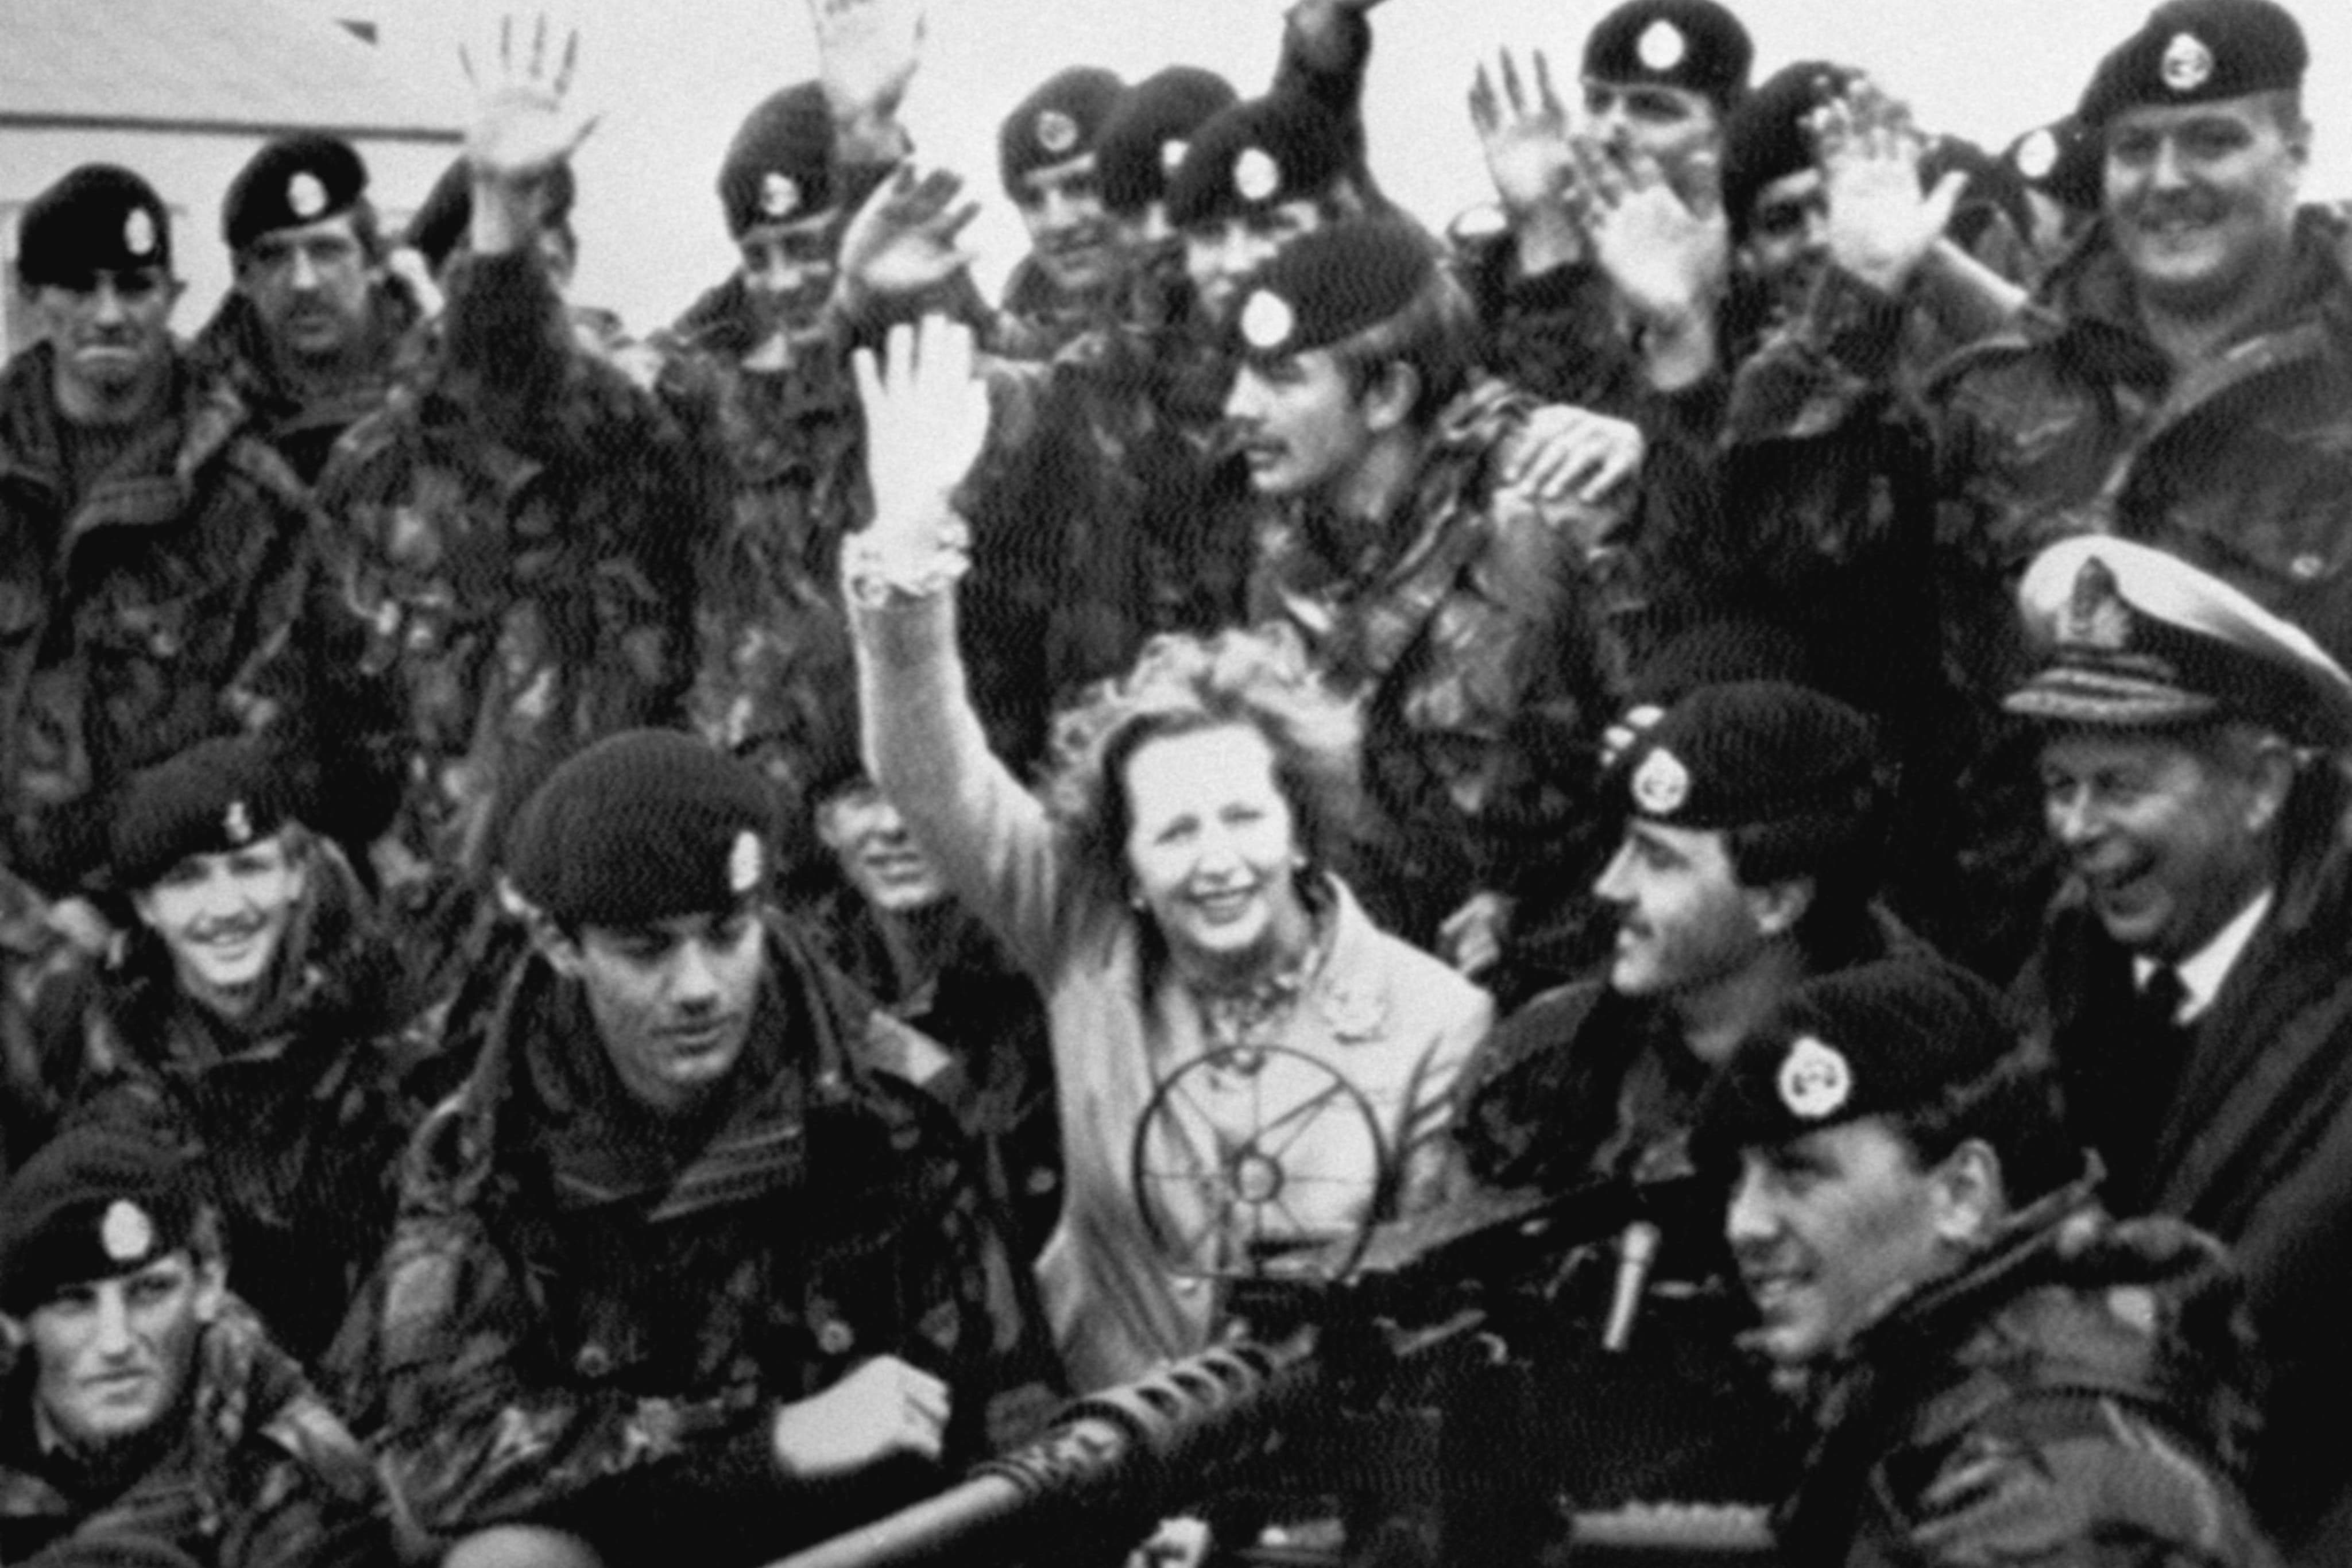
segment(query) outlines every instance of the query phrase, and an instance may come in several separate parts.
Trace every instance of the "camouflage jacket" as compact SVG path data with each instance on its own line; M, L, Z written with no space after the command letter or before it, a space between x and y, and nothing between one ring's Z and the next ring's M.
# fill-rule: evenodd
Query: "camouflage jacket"
M636 1110L604 1055L576 989L527 958L504 986L473 1076L422 1127L404 1172L400 1217L382 1272L338 1347L337 1364L413 1515L436 1535L526 1519L573 1530L611 1552L615 1542L780 1552L888 1501L876 1491L787 1485L770 1452L774 1409L821 1391L869 1356L894 1354L946 1376L956 1395L950 1458L968 1457L984 1414L991 1329L980 1197L959 1136L936 1103L852 1059L867 1006L779 926L770 929L770 970L731 1100L714 1124L673 1128ZM883 1491L935 1477L868 1477Z
M92 1465L46 1446L32 1417L32 1359L25 1354L0 1385L0 1559L16 1564L67 1537L135 1536L167 1542L206 1568L382 1568L394 1562L386 1497L372 1458L241 1302L232 1296L197 1342L191 1395L176 1414Z
M1860 1332L1836 1361L1814 1374L1808 1395L1818 1433L1801 1486L1775 1520L1789 1561L1864 1568L2068 1564L2089 1568L2260 1568L2278 1561L2252 1521L2237 1486L2252 1424L2245 1385L2252 1364L2238 1310L2238 1293L2217 1243L2175 1220L2112 1221L2090 1201L2086 1187L2061 1190L2024 1211L1962 1272L1920 1290Z
M466 258L452 279L440 343L373 414L346 433L319 487L331 519L333 592L324 598L312 640L350 679L326 741L341 750L339 772L392 787L390 844L376 856L390 915L420 933L429 962L467 922L509 812L543 773L581 746L621 728L677 723L693 674L695 559L718 528L719 476L692 424L609 361L579 348L535 256ZM345 841L384 837L382 818L328 829Z
M51 897L71 894L95 875L102 862L108 794L131 773L222 731L257 727L311 700L296 662L278 658L310 580L314 535L303 489L280 457L251 436L246 410L223 386L205 382L184 360L176 366L167 408L79 497L69 497L69 434L54 402L52 350L43 344L20 354L0 371L0 841L13 868Z
M1046 361L994 360L989 370L994 417L988 448L965 485L961 508L974 528L976 558L984 563L960 600L974 698L1000 753L1020 765L1042 754L1048 715L1091 683L1124 672L1149 636L1164 632L1208 632L1243 619L1257 507L1244 463L1223 443L1222 405L1230 366L1181 317L1085 333Z
M1607 533L1607 523L1544 509L1527 493L1499 489L1496 477L1529 406L1522 396L1491 381L1467 392L1440 416L1409 493L1375 535L1291 502L1265 519L1250 596L1254 620L1286 622L1301 635L1314 663L1365 711L1364 770L1381 839L1350 879L1382 927L1426 946L1440 922L1476 890L1516 893L1528 883L1587 873L1600 729L1614 713L1618 674L1604 646L1581 541Z
M339 853L321 841L310 846L310 891L298 910L266 992L247 1019L233 1025L182 996L161 943L141 930L119 962L77 965L47 975L30 1004L38 1081L9 1089L58 1123L102 1120L132 1123L188 1146L213 1186L239 1290L280 1344L308 1364L320 1356L390 1234L397 1164L413 1118L401 1095L400 1028L407 1009L397 958Z
M210 371L222 377L253 412L257 434L277 450L305 483L316 483L342 432L380 406L394 378L404 337L421 321L421 310L405 284L387 274L370 291L370 337L365 367L331 389L306 388L283 370L269 345L266 328L245 294L233 288L191 343L191 353Z
M1906 307L1828 269L1807 314L1743 365L1727 423L1723 462L1744 545L1729 565L1768 585L1819 583L1811 636L1860 690L1859 704L1894 724L1909 778L1938 785L1928 800L1912 801L1910 837L1957 859L1957 877L1924 884L1904 905L1937 944L1994 973L2021 962L2050 888L2029 727L2000 713L1999 702L2029 671L2013 598L2017 576L2044 545L2084 531L2123 533L2179 554L2303 625L2341 657L2352 650L2352 234L2336 214L2312 208L2299 217L2294 279L2279 308L2194 372L2178 373L2138 325L2128 272L2095 225L2013 327L1960 351L1927 379L1924 404L1907 395L1901 372Z

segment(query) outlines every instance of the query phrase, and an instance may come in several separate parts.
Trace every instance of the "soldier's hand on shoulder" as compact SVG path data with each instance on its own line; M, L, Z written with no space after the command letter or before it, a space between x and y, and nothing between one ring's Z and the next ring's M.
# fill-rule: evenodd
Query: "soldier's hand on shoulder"
M1590 503L1599 501L1638 475L1646 452L1646 441L1638 424L1578 406L1554 403L1532 409L1507 453L1499 478L1505 486L1524 486L1542 501L1559 501L1571 497Z
M852 1474L888 1458L907 1455L935 1461L940 1455L951 1401L944 1382L891 1355L865 1363L832 1386L809 1398L780 1407L771 1431L776 1465L788 1479L816 1480Z

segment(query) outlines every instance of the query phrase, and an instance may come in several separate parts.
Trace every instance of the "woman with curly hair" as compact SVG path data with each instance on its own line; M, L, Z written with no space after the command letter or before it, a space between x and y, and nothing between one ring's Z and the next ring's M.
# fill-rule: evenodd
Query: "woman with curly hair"
M1354 712L1318 683L1288 639L1245 632L1154 640L1127 675L1101 685L1060 721L1045 798L1032 796L988 750L955 644L954 583L970 563L949 494L978 451L988 422L985 389L971 377L969 332L932 319L891 334L886 374L860 355L877 520L844 555L858 648L866 747L873 772L964 901L994 928L1046 996L1066 1167L1063 1214L1036 1267L1046 1310L1073 1384L1083 1391L1126 1380L1207 1345L1225 1325L1222 1280L1283 1270L1370 1222L1428 1205L1447 1182L1450 1085L1493 1014L1487 996L1433 958L1376 928L1326 864L1354 812L1358 734Z

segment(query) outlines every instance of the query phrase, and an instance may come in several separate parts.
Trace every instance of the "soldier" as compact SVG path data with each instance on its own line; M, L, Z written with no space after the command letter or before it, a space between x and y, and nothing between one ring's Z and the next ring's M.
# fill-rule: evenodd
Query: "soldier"
M1752 528L1794 539L1933 538L1941 657L1961 696L1928 770L1955 781L1958 873L1909 906L1968 912L1937 934L1986 973L2009 972L2023 956L2051 879L2034 816L2032 737L1997 707L2027 668L2012 587L2039 549L2069 534L2110 533L2143 539L2217 574L2311 632L2340 658L2352 651L2352 528L2347 528L2346 411L2352 408L2352 289L2337 214L2297 204L2310 133L2299 103L2308 51L2298 25L2272 0L2169 0L2103 60L2077 107L2076 120L2102 149L2102 214L2022 315L1945 363L1928 387L1926 428L1912 422L1898 373L1909 287L1941 238L1939 203L1919 193L1917 140L1859 103L1830 111L1818 130L1831 213L1831 261L1804 320L1744 366L1726 435Z
M2327 1303L2350 1284L2341 1239L2351 1233L2352 1009L2343 992L2352 916L2340 823L2348 794L2341 758L2352 733L2352 679L2306 635L2220 581L2165 554L2122 539L2086 538L2053 545L2025 574L2020 603L2045 664L2007 700L2040 735L2045 823L2070 872L2020 990L2052 1043L2080 1137L2105 1159L2117 1211L2178 1214L2229 1243L2240 1260L2270 1376L2253 1495L2266 1523L2296 1562L2338 1561L2346 1517L2352 1517L2352 1468L2326 1434L2352 1385L2352 1362Z
M13 1356L0 1391L0 1558L44 1564L116 1538L166 1545L218 1568L379 1568L394 1561L386 1500L371 1458L225 1282L226 1266L210 1211L181 1155L121 1128L84 1127L64 1134L13 1175L0 1198L0 1322Z
M1101 197L1130 264L1161 247L1173 247L1177 235L1165 208L1168 181L1189 150L1191 139L1209 119L1238 101L1237 92L1223 78L1200 68L1174 65L1135 84L1122 95L1097 135L1095 151Z
M1247 277L1296 238L1346 218L1362 216L1376 205L1353 161L1345 122L1318 100L1304 94L1277 94L1237 103L1201 124L1166 184L1168 219L1181 234L1196 305L1210 324L1230 325Z
M381 1442L404 1502L459 1563L629 1563L682 1552L697 1562L755 1563L918 1495L971 1448L983 1419L992 1338L979 1199L952 1124L921 1093L859 1065L871 1008L770 915L773 808L759 772L679 733L638 730L605 738L556 769L518 819L506 863L511 889L529 912L532 949L502 975L486 1019L451 1019L485 1036L472 1076L419 1133L383 1280L346 1339L345 1367L381 1411Z
M0 852L10 869L53 902L89 894L104 859L108 799L131 772L212 734L257 726L306 706L299 685L272 685L260 667L294 617L308 580L310 521L300 483L279 456L255 438L247 411L226 387L206 379L173 346L167 321L179 293L167 212L153 188L131 171L91 163L74 170L33 200L21 220L16 280L45 337L0 371L0 461L16 476L0 494Z
M47 1120L126 1122L187 1148L209 1185L241 1291L280 1344L308 1364L320 1357L391 1230L394 1170L409 1123L399 1094L399 1028L408 1020L398 957L342 856L290 815L289 780L257 741L234 737L206 741L131 778L112 814L110 869L136 919L119 953L47 976L29 1004L42 1082L12 1086Z
M365 162L349 143L330 134L302 133L273 140L259 150L232 181L223 204L223 235L235 260L235 287L194 340L195 353L225 376L251 407L265 434L306 483L316 483L341 433L380 404L391 383L400 341L421 314L406 285L386 267L386 244L370 197Z
M338 523L335 592L317 607L301 645L346 673L347 694L310 719L348 795L333 836L362 843L390 919L432 996L446 993L485 930L491 863L505 821L530 787L571 751L607 732L681 719L695 665L695 566L719 534L723 474L705 421L575 343L536 244L554 168L567 160L584 129L564 110L571 57L542 48L503 63L509 77L489 89L467 148L471 178L468 253L452 272L439 342L383 409L350 431L319 491Z
M1787 683L1747 681L1693 689L1630 737L1609 778L1624 837L1594 889L1618 916L1616 949L1598 973L1539 997L1504 1020L1465 1077L1457 1131L1470 1172L1486 1186L1563 1191L1601 1177L1649 1185L1664 1199L1688 1195L1689 1138L1705 1082L1775 1000L1806 977L1885 956L1910 940L1874 908L1879 764L1866 720L1832 699ZM1783 1485L1785 1455L1774 1446L1780 1413L1730 1343L1737 1325L1717 1214L1684 1202L1653 1212L1655 1286L1619 1304L1617 1249L1588 1248L1561 1291L1528 1307L1502 1331L1532 1367L1527 1385L1497 1395L1496 1408L1517 1416L1482 1426L1532 1499L1559 1494L1588 1509L1643 1499L1769 1500ZM1630 1343L1606 1346L1611 1316L1636 1308Z
M2246 1433L2248 1350L2232 1319L2236 1287L2213 1240L2175 1221L2113 1221L2061 1116L2047 1060L2027 1053L1997 994L1966 970L1916 954L1846 969L1801 983L1749 1033L1706 1095L1697 1139L1702 1161L1735 1173L1723 1228L1761 1322L1748 1339L1801 1396L1818 1428L1801 1481L1774 1521L1783 1560L1811 1564L1906 1563L1940 1565L2115 1562L2267 1565L2276 1562L2238 1490Z
M1601 728L1615 709L1614 675L1599 644L1581 545L1606 534L1622 507L1573 502L1546 508L1530 488L1503 483L1531 404L1496 382L1474 383L1469 305L1418 234L1396 224L1359 220L1305 234L1258 271L1238 308L1241 365L1225 408L1258 495L1268 506L1252 590L1253 615L1294 624L1319 669L1365 711L1368 789L1377 811L1353 874L1375 919L1475 974L1498 962L1516 895L1566 868L1575 880L1594 846L1577 842Z
M1126 89L1118 76L1099 67L1070 67L1034 89L1002 121L998 135L1000 178L1021 216L1033 247L1015 267L1004 287L1002 309L1048 335L1049 348L1097 323L1111 307L1125 273L1101 187L1096 148L1099 132Z

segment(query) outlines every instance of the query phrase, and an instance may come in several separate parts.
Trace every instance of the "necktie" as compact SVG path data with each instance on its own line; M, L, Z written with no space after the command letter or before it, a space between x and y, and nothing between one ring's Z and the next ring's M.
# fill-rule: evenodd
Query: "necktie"
M2117 1103L2109 1109L2110 1134L2102 1151L2111 1166L2107 1192L2118 1214L2137 1213L2148 1194L2149 1163L2168 1116L2191 1032L2177 1019L2186 992L2176 969L2167 965L2153 971L2132 1000L2116 1086Z

